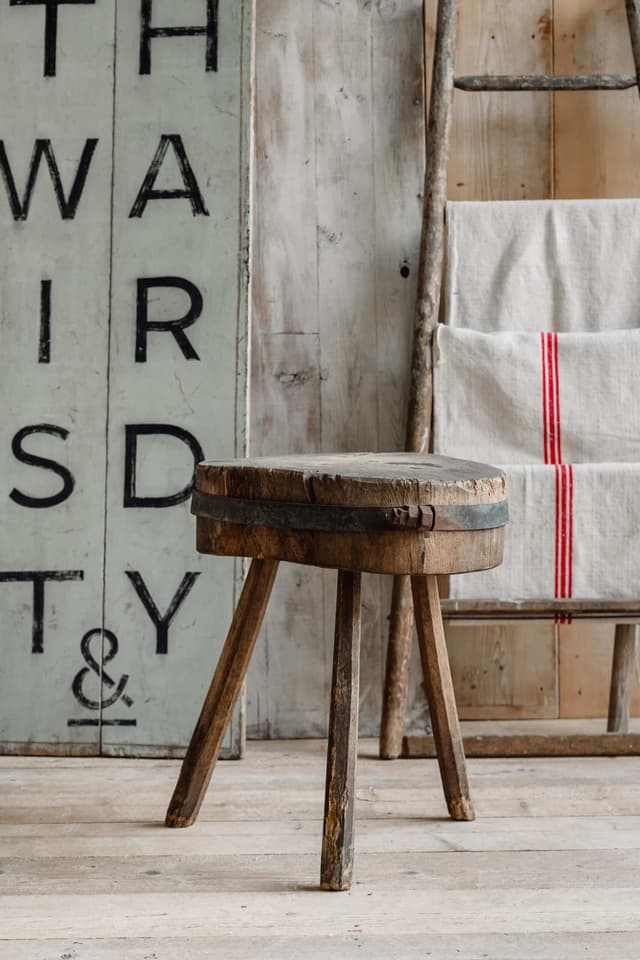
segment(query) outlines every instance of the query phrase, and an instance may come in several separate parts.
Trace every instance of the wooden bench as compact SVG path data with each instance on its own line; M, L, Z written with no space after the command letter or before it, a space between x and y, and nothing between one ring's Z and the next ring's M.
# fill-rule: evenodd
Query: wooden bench
M441 614L437 576L486 569L501 563L507 510L504 474L495 467L448 458L415 454L347 454L330 456L292 456L199 464L191 511L197 516L197 546L200 553L253 558L221 657L186 754L166 819L167 827L187 827L195 821L215 765L229 719L242 686L280 561L335 568L338 572L334 659L330 713L321 879L323 889L344 890L350 887L353 861L353 831L357 737L361 576L362 572L410 576L425 683L443 786L450 815L459 821L474 819Z

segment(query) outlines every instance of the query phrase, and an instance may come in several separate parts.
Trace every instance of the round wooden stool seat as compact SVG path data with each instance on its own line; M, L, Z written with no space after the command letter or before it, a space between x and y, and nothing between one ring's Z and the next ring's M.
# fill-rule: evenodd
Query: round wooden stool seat
M446 574L488 569L501 563L507 512L504 475L499 469L483 464L432 455L365 453L311 456L293 456L201 463L197 469L192 511L197 516L197 547L202 553L272 559L365 572L395 574Z

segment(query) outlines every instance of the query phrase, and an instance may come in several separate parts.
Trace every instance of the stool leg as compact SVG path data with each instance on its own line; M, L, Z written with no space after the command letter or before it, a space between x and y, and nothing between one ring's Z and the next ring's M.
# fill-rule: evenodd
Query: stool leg
M271 592L278 566L277 560L252 560L252 562L215 673L193 733L166 816L166 826L171 827L188 827L195 821L212 775L229 721L242 686Z
M412 576L412 587L414 606L425 685L443 787L450 815L454 820L473 820L475 816L470 796L463 745L455 700L441 612L437 578L433 576Z
M638 652L638 632L636 624L617 624L615 631L614 649L612 667L607 731L611 733L628 733L629 725L632 689L636 679L636 668Z
M393 588L384 685L379 747L380 759L396 759L401 755L408 695L409 671L413 641L413 613L410 577L406 575L396 575L393 580Z
M321 887L326 890L340 891L350 889L353 864L353 829L355 802L355 776L358 729L359 664L361 617L361 573L339 571L337 597L335 637L327 761L326 789L321 866Z

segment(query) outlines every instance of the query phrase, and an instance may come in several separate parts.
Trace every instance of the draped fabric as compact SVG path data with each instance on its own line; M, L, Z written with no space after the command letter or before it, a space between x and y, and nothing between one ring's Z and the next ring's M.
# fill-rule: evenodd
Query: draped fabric
M511 522L508 529L504 563L497 570L451 578L452 598L510 600L580 598L637 599L640 586L640 332L640 225L640 200L448 204L447 213L447 257L444 280L444 315L434 337L434 452L498 465L507 472Z
M640 199L601 200L461 202L447 204L446 261L443 290L444 320L450 326L471 328L478 331L523 331L589 332L640 327Z
M434 338L434 450L467 459L501 463L640 461L640 330L593 333L481 333L466 329L452 329L439 325Z

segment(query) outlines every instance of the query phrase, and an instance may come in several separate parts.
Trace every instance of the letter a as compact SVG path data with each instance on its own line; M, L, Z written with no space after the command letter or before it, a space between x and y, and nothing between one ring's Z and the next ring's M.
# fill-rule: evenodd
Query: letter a
M162 135L161 140L130 213L129 218L141 218L149 200L166 199L186 199L190 201L194 217L199 215L209 216L201 191L190 163L181 137L176 134L171 135ZM183 182L184 189L160 190L154 189L156 181L170 145L172 146Z

